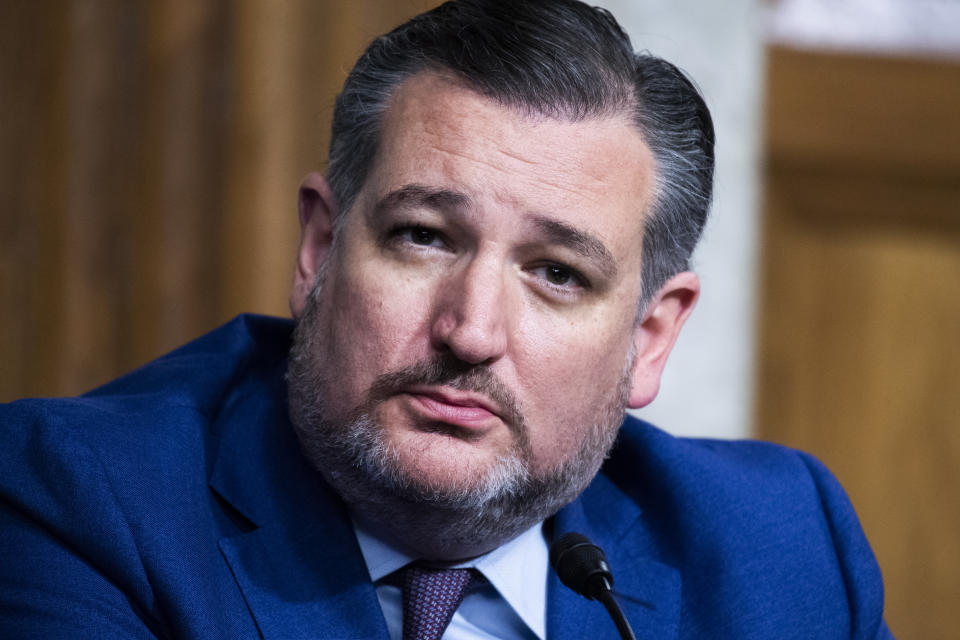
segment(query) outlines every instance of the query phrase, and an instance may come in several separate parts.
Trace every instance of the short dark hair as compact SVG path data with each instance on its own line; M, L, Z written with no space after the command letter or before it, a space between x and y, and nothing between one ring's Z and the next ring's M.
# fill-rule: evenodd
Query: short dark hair
M383 112L394 89L411 75L428 70L447 71L483 96L529 112L574 121L623 113L631 116L653 154L656 167L655 193L643 236L643 301L648 300L670 276L689 268L689 258L702 233L711 200L714 162L714 130L708 108L692 82L674 65L647 53L635 53L629 38L609 12L574 0L451 0L379 37L367 48L350 73L334 108L327 176L342 215L349 210L364 183L378 149Z

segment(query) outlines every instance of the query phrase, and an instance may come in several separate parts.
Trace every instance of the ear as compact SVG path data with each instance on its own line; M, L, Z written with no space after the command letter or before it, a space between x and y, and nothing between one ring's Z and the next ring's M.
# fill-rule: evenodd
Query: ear
M299 218L301 235L289 304L294 319L299 319L305 307L307 298L312 290L320 266L327 257L332 243L334 222L336 210L332 192L325 178L320 173L312 172L305 177L299 189Z
M635 329L636 354L632 375L632 384L628 407L635 409L648 405L657 395L664 366L683 325L695 306L700 292L699 278L693 272L683 272L670 278L649 302L641 322Z

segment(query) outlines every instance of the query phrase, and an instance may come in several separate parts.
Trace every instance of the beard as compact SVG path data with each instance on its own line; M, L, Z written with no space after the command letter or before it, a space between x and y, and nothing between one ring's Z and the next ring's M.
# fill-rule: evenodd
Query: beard
M569 457L544 470L534 471L528 426L521 406L513 393L484 365L467 364L449 353L376 377L364 402L342 418L331 414L324 400L337 395L336 363L324 362L322 341L332 339L328 321L318 302L323 281L321 272L293 335L288 371L289 415L306 457L345 501L354 515L417 554L432 560L458 560L487 552L551 516L575 499L593 479L612 447L625 412L634 353L629 353L620 382L593 414L597 417ZM483 394L496 402L511 433L511 446L484 469L465 469L461 477L448 482L430 481L412 471L407 458L415 458L417 453L405 452L385 440L383 427L376 417L378 407L389 398L413 385L441 385ZM437 424L428 426L439 433L456 437L448 426ZM350 336L340 336L337 340L350 340Z

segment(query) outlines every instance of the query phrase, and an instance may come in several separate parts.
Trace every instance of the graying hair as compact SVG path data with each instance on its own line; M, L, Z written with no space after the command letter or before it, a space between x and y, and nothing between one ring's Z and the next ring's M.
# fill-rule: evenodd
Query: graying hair
M630 114L653 155L656 168L654 197L646 217L642 242L642 305L673 275L689 268L689 259L702 233L711 201L714 164L714 130L709 110L694 84L676 66L647 53L635 53L629 38L609 12L572 0L451 0L376 39L358 60L337 99L332 126L327 177L338 204L337 233L364 184L377 153L383 115L394 89L410 76L425 70L446 72L484 96L523 111L573 121L619 114Z

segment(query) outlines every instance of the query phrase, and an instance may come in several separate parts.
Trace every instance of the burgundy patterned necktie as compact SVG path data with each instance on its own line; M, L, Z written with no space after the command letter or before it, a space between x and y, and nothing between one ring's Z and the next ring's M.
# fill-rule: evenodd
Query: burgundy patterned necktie
M399 571L402 584L403 612L403 640L440 640L455 611L462 601L468 587L475 578L475 572L469 569L438 569L412 564Z

